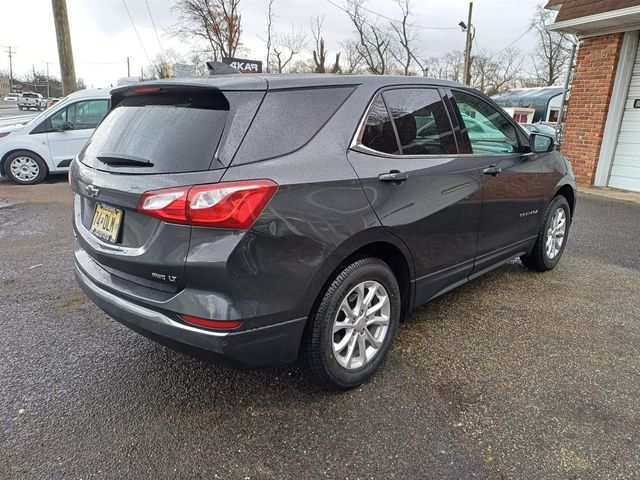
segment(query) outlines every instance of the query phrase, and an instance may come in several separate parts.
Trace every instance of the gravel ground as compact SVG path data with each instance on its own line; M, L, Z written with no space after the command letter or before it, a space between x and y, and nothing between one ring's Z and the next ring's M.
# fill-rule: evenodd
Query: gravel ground
M111 320L85 299L72 278L70 197L64 177L36 187L17 187L0 182L0 439L0 477L9 479L102 478L346 479L481 478L638 478L640 431L640 205L582 195L566 256L554 272L534 275L516 261L413 312L411 321L402 325L386 365L370 383L347 393L329 394L308 383L297 366L253 372L232 371L198 361L156 345Z

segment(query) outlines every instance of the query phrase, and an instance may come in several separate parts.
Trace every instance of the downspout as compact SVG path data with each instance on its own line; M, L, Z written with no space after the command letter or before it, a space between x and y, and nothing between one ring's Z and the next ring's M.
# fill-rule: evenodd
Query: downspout
M558 141L558 148L559 150L564 139L564 122L568 105L566 104L570 85L572 80L576 53L578 43L576 42L572 44L572 48L570 56L569 67L566 75L563 93L562 96L561 107L557 123L556 134Z

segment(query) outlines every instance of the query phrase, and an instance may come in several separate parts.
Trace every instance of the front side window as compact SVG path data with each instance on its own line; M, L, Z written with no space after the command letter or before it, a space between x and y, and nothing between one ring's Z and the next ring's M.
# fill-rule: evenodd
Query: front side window
M51 126L54 130L60 128L61 124L65 122L67 122L67 108L64 109L58 112L50 118Z
M468 134L472 151L460 153L468 153L489 155L513 153L518 151L519 143L515 127L497 109L478 97L463 92L453 91L453 95L458 107Z
M58 129L63 122L70 123L73 129L88 129L96 127L107 113L110 103L106 100L92 100L76 102L52 116L50 120L53 129Z
M445 107L437 90L428 88L418 88L414 89L400 89L387 91L383 93L384 100L394 121L403 155L431 155L454 154L457 150L454 136Z

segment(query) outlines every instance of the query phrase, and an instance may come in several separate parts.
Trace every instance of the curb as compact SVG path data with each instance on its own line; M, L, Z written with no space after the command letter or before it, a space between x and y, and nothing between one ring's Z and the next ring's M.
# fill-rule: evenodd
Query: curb
M582 185L578 185L578 192L581 194L586 194L612 200L624 201L640 205L640 193L633 192L606 187L594 187Z

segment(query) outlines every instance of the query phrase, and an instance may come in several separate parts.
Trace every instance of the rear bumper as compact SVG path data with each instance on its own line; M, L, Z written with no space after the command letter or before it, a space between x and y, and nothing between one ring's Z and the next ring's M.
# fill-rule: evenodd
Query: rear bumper
M88 297L110 316L127 327L157 342L187 354L237 368L254 368L286 364L296 360L306 318L301 318L252 329L232 332L213 331L189 326L178 321L177 315L144 306L133 302L105 289L93 281L76 264L75 273L78 284Z

